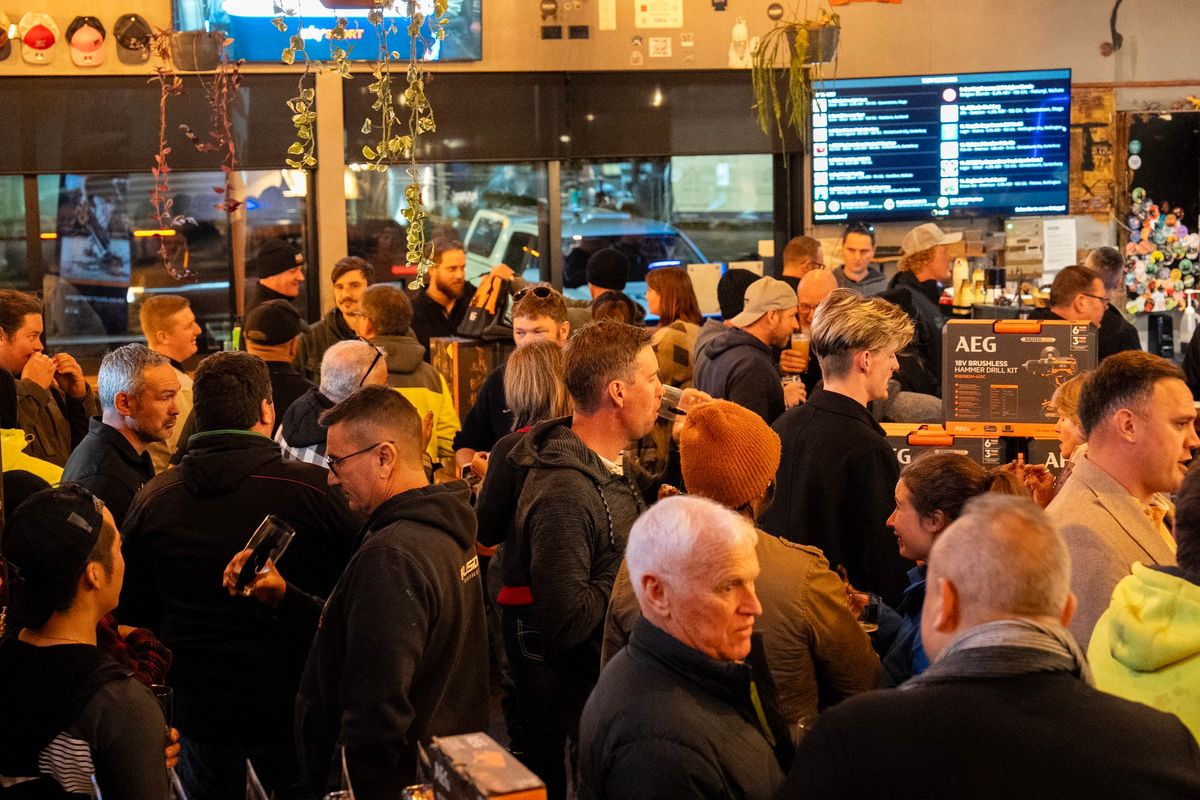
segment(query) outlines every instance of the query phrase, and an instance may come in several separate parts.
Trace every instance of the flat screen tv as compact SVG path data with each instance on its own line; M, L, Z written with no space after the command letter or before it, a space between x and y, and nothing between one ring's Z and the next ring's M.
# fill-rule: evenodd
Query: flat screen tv
M1056 70L829 80L814 87L811 120L811 155L812 217L814 222L914 220L963 217L1067 214L1070 126L1070 70Z
M350 8L328 9L317 0L173 0L173 25L175 30L221 29L234 40L228 52L231 60L243 59L249 62L279 62L283 50L289 46L290 37L300 33L310 57L321 61L330 57L328 36L340 15L348 19L346 44L350 46L349 58L358 61L373 61L379 53L379 41L367 20L368 8ZM450 0L444 41L436 41L427 22L422 31L429 45L420 55L428 61L476 61L482 59L482 37L481 0ZM384 17L395 25L395 32L387 35L388 50L397 52L402 60L409 57L408 17L404 16L406 0L396 0ZM298 15L285 17L287 31L280 32L271 21L280 14L280 8L299 11ZM418 7L428 18L433 12L434 0L419 0Z

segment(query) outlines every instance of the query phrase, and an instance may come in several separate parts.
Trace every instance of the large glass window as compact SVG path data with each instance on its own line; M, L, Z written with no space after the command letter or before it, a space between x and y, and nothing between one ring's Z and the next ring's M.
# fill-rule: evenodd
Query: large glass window
M149 197L154 181L149 173L40 175L36 177L41 253L44 272L40 280L27 269L11 273L11 285L43 292L47 346L51 350L66 350L75 355L89 372L97 370L99 358L114 346L142 338L138 314L145 298L162 292L187 296L202 330L201 353L222 348L230 338L231 320L229 224L214 188L224 184L221 172L176 172L172 174L173 213L187 221L163 232L153 220ZM237 172L247 205L247 251L252 256L264 239L282 238L301 246L304 186L279 169ZM4 256L18 249L9 239L7 179L0 179L0 225L4 233ZM169 273L161 261L160 250L164 243L180 255L174 262L188 273L182 277ZM307 281L295 303L304 309ZM24 211L18 235L24 247Z
M546 198L546 171L543 164L482 164L450 163L421 166L419 171L423 197L429 214L426 236L446 233L464 242L468 258L468 280L474 280L498 263L505 263L521 272L528 267L536 268L537 213L538 203ZM383 173L368 171L357 165L350 165L347 178L348 192L349 253L371 260L378 273L400 281L414 272L406 263L404 188L409 181L406 170L394 167Z
M25 288L28 280L24 183L22 176L0 176L0 285Z

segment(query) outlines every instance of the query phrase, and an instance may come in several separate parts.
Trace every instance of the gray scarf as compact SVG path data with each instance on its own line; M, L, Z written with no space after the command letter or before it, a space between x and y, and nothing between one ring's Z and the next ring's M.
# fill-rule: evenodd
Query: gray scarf
M1091 686L1092 677L1084 654L1071 634L1060 625L1046 625L1024 619L1005 619L979 625L957 635L947 645L936 662L921 674L898 687L905 690L961 680L991 679L1038 673L1068 672Z

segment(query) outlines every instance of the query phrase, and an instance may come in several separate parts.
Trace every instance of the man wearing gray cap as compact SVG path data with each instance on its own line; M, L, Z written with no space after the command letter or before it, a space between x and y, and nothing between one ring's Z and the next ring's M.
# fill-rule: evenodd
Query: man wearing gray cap
M772 348L788 347L791 336L799 330L797 295L786 282L764 276L746 289L744 310L727 322L730 329L716 338L704 350L697 362L695 373L695 387L717 398L735 402L757 413L770 425L787 409L805 401L804 383L797 381L783 385Z
M942 338L941 331L946 319L940 304L944 287L951 279L951 260L949 254L949 245L962 241L962 232L946 234L934 223L925 223L909 231L903 239L901 247L903 254L896 274L888 285L889 290L900 289L909 291L914 309L908 311L916 329L917 355L921 358L932 376L939 377L942 369Z

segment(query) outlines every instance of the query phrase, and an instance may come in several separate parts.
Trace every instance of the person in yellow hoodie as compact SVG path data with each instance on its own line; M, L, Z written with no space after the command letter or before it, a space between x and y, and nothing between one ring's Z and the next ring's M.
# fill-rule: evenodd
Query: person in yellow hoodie
M1117 584L1110 605L1096 625L1087 651L1097 689L1177 715L1200 741L1200 471L1193 470L1186 476L1177 498L1174 531L1177 543L1177 566L1151 566L1135 562L1131 574Z
M360 337L383 351L387 366L388 384L413 404L423 419L433 414L433 435L427 447L427 453L434 462L451 463L454 455L453 443L455 434L462 428L448 384L442 374L424 360L425 348L412 332L413 306L405 292L394 284L377 284L367 288L362 294L359 310L350 312L346 318Z

